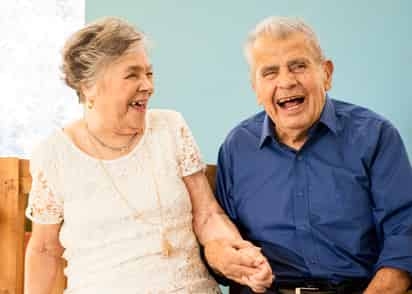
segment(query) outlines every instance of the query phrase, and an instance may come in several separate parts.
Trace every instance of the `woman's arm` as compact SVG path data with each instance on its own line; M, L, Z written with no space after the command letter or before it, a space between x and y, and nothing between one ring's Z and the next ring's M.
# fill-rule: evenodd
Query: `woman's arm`
M208 241L220 239L237 240L242 240L242 238L236 227L227 216L216 200L205 175L201 172L196 173L185 177L183 179L189 192L191 198L193 218L193 224L195 232L199 241L204 246Z
M57 271L60 264L60 260L64 249L61 245L59 239L59 233L61 224L34 224L33 222L32 234L26 250L25 267L25 278L24 293L29 294L48 294L50 293L55 282Z
M191 198L193 218L193 227L196 235L199 241L205 248L205 255L209 264L214 270L235 281L241 284L248 284L260 293L265 288L269 287L273 279L269 264L258 248L251 243L243 240L238 230L222 209L216 200L210 187L204 172L198 172L183 178ZM256 274L259 279L255 281L253 285L248 278Z

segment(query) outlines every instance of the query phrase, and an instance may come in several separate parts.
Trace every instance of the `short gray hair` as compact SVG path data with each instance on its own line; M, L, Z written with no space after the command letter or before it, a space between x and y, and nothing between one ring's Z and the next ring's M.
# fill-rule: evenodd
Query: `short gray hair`
M319 62L325 59L324 55L321 48L317 37L315 33L310 26L306 24L303 20L296 18L288 17L284 17L273 16L266 18L257 24L255 28L250 32L247 38L244 48L244 53L247 60L250 65L252 61L251 50L255 42L259 37L265 36L271 36L276 39L286 39L292 35L296 33L302 33L305 37L309 44L312 48Z
M62 52L63 59L61 69L63 74L63 78L67 85L75 90L79 97L79 102L84 102L85 98L81 90L81 85L90 85L96 82L97 75L101 72L102 68L124 54L135 46L140 44L146 47L146 39L144 34L126 21L116 17L107 17L89 24L80 30L74 33L66 42Z

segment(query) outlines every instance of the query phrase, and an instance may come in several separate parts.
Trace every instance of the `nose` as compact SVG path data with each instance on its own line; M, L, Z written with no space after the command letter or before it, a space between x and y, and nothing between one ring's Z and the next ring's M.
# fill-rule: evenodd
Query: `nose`
M148 92L151 94L153 91L153 81L150 77L146 76L142 79L142 80L141 84L139 88L139 91L143 91Z
M297 81L295 75L287 69L283 70L282 70L278 73L277 80L277 87L286 89L293 88L295 85L296 87Z

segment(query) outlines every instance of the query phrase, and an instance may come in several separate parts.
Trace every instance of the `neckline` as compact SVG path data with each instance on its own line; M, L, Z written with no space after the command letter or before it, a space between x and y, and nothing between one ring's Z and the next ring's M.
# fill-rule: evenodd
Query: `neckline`
M60 128L59 127L58 132L71 149L73 150L80 155L88 160L90 160L96 162L96 163L100 161L106 163L110 163L108 164L120 162L128 159L136 153L138 149L140 149L144 142L150 127L148 116L148 112L146 113L145 122L145 127L142 136L139 141L133 148L129 153L125 154L113 159L100 159L90 155L79 148L72 140L69 135L64 132L64 128Z

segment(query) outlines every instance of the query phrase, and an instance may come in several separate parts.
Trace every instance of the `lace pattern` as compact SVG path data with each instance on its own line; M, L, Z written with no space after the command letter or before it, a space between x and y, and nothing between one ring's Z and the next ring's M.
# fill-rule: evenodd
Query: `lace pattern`
M54 195L49 186L47 181L42 171L37 171L33 176L32 184L32 188L30 193L29 202L28 206L26 210L26 216L31 220L36 223L43 224L57 224L63 221L63 204L62 200Z
M205 170L205 165L202 161L200 151L196 143L190 130L187 125L182 116L180 116L180 119L178 131L178 150L179 154L178 159L178 164L181 176L187 176L201 170Z

